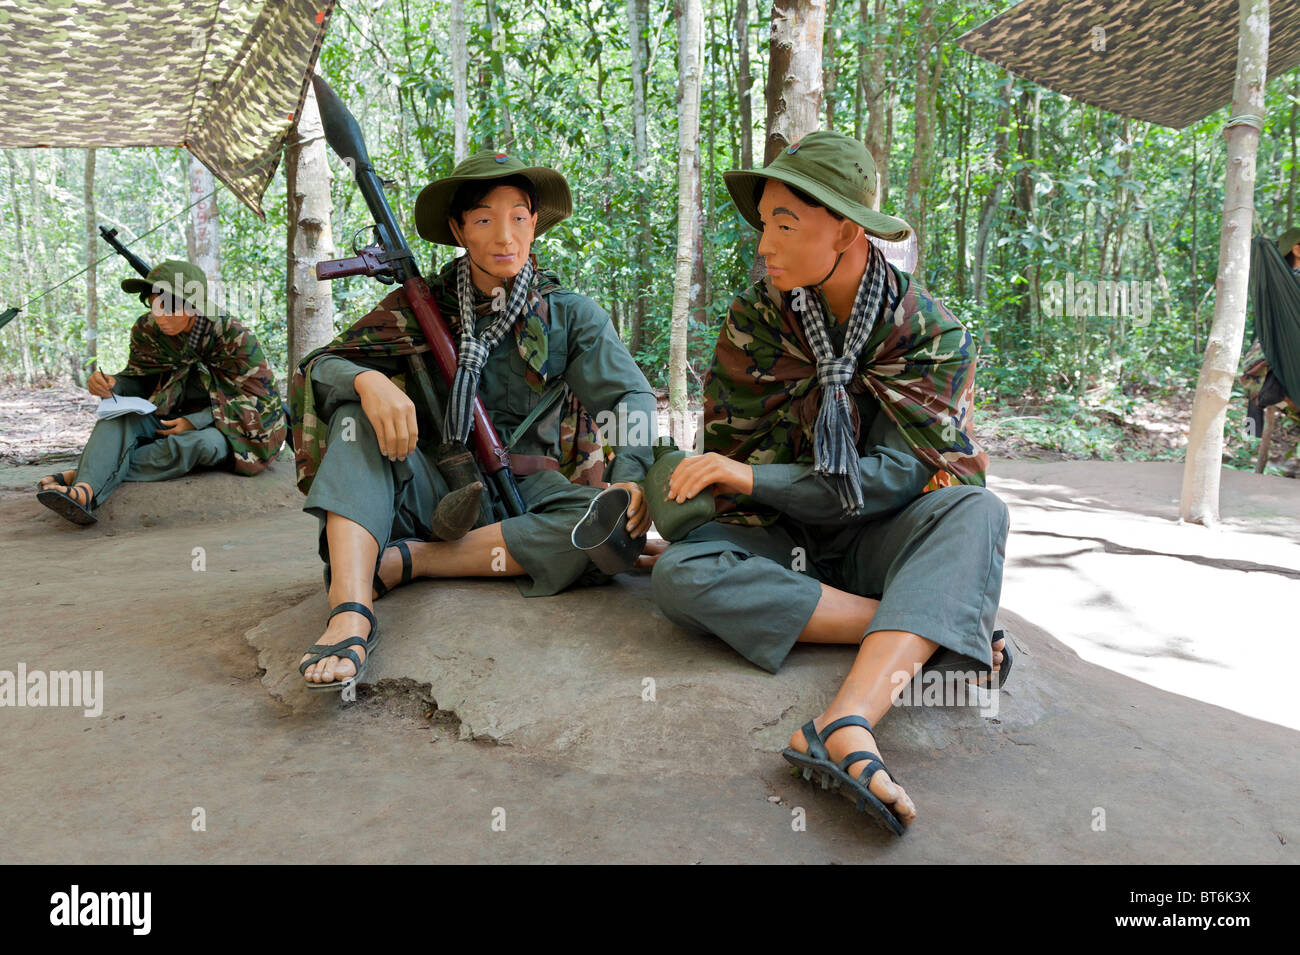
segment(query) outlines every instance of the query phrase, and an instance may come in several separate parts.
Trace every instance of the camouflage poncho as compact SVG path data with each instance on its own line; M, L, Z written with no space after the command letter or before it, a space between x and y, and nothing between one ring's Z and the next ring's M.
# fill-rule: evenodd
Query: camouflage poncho
M326 451L330 423L316 414L314 389L308 385L314 360L330 354L351 359L398 357L430 351L403 288L397 288L372 310L326 345L304 356L291 381L290 396L294 445L297 456L297 484L302 493L307 494ZM559 470L574 484L599 484L604 472L607 455L601 443L595 422L567 388L561 399ZM536 268L528 306L514 328L515 343L526 366L525 378L534 391L541 392L547 383L549 308L545 296L562 288L556 274ZM453 258L429 284L454 340L459 339L460 321ZM480 316L491 307L491 299L483 295L475 309ZM403 376L394 376L395 383L404 388Z
M238 321L224 316L197 320L206 326L192 348L190 342L193 337L174 337L164 334L148 312L131 328L128 363L120 374L134 376L162 375L150 401L157 406L159 417L171 417L181 401L191 368L197 366L203 385L207 388L215 425L233 448L233 470L240 475L254 475L265 469L283 445L287 432L282 402L273 373L255 336Z
M1260 341L1256 339L1241 360L1241 370L1238 381L1248 402L1248 416L1253 420L1258 417L1252 434L1261 434L1262 409L1257 408L1259 396L1271 372L1271 368L1263 353ZM1300 410L1295 402L1281 391L1279 381L1270 395L1281 412L1300 424Z
M973 338L947 308L914 285L909 275L889 266L890 290L860 356L858 373L848 387L850 394L869 392L901 432L919 460L936 468L925 492L956 483L984 485L988 458L971 436L976 355ZM753 465L772 463L813 463L813 437L822 391L817 379L816 362L789 299L766 280L747 289L732 304L716 345L714 361L704 385L704 448ZM720 495L718 501L719 521L765 525L777 519L776 512L743 495ZM855 441L863 438L856 400L851 404Z

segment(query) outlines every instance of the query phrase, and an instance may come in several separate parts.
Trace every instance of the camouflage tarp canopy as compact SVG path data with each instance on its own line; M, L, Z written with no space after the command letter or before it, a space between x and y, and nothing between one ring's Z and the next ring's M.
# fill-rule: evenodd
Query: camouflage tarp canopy
M1120 114L1180 129L1231 103L1236 69L1238 38L1238 0L1026 0L958 38L958 45L1025 78L1083 102ZM1286 73L1300 64L1300 4L1270 3L1268 79Z
M305 96L308 76L316 60L335 0L0 0L0 147L84 147L185 146L243 202L261 216L261 198L277 167L279 154Z

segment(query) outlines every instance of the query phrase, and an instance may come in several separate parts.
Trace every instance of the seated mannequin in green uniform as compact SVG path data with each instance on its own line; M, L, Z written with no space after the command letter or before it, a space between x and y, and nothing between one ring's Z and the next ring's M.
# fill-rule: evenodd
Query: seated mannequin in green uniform
M87 382L88 391L109 403L117 396L146 398L158 407L150 414L130 413L97 421L75 468L43 478L37 495L40 502L76 524L88 524L96 521L94 512L123 481L161 481L185 475L197 469L226 469L249 475L261 472L283 443L287 431L282 402L260 345L249 329L216 311L208 298L206 278L197 266L177 259L161 262L145 277L124 280L123 290L139 294L149 307L132 328L127 368L116 376L96 370Z
M606 313L590 299L565 289L531 257L534 238L572 212L568 186L557 171L524 165L506 154L480 153L425 189L416 203L416 221L421 237L465 250L428 282L460 350L456 384L466 381L462 396L477 393L502 441L509 445L526 514L489 522L479 519L471 530L435 531L438 516L455 483L440 470L435 450L445 440L463 439L465 400L458 403L438 372L430 376L444 415L433 435L420 424L438 415L416 405L419 390L393 381L407 370L404 356L425 341L400 289L332 343L303 358L291 394L304 509L320 518L319 553L329 566L329 602L334 611L319 642L299 663L308 687L335 689L364 669L366 645L349 641L378 629L369 608L381 593L416 577L517 577L524 596L550 596L580 581L601 578L585 554L571 545L570 532L606 481L630 491L627 530L636 538L650 526L639 483L652 460L656 405L650 386L618 337ZM642 421L645 427L613 441L613 464L566 474L574 438L564 413L575 401L591 416L604 412ZM466 315L488 354L477 369L467 367ZM552 388L573 398L525 423Z
M917 814L911 798L880 763L871 727L937 650L951 651L988 683L1003 661L1004 641L993 635L1009 511L983 484L987 458L968 437L975 348L967 331L908 277L888 264L863 231L895 241L907 235L907 223L873 210L875 166L862 144L836 133L811 133L760 170L727 174L727 186L745 218L759 229L768 278L739 295L728 312L704 390L704 453L684 459L671 474L668 494L680 502L702 494L717 494L716 518L669 546L653 568L654 599L669 618L690 630L715 633L753 663L775 673L796 643L843 643L859 647L848 676L825 710L809 723L830 761L873 794L889 827L900 834ZM811 747L803 729L790 739L790 761L799 766Z

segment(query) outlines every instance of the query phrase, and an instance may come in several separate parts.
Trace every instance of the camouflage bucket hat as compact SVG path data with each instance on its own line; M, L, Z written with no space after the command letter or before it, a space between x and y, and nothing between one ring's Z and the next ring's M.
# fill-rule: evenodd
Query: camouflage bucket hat
M761 232L762 224L754 194L756 184L763 180L775 180L798 189L828 208L861 226L867 233L891 241L901 241L912 231L904 220L878 212L872 208L876 193L876 167L869 152L862 143L841 133L820 130L808 134L779 153L767 166L757 170L735 170L724 173L724 180L737 208L748 222Z
M572 213L572 200L567 182L561 174L550 168L525 166L521 161L505 153L487 150L468 158L455 167L451 175L427 185L418 196L415 208L417 231L425 240L455 247L459 245L447 224L453 199L458 188L465 183L507 178L516 175L523 176L532 183L538 194L536 236L540 236Z
M1297 243L1300 242L1300 227L1291 227L1282 234L1277 241L1277 247L1282 255L1286 256Z
M206 274L196 265L184 260L166 260L153 267L145 278L131 278L123 280L121 284L123 291L139 295L142 301L147 304L149 295L155 292L165 293L194 307L200 315L210 318L215 317L218 311L208 294Z

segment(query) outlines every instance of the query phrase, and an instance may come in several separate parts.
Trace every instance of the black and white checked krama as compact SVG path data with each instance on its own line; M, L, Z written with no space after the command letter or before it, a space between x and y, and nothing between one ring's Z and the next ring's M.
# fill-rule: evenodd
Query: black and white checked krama
M828 319L816 290L812 288L800 289L805 307L800 313L801 323L816 360L818 380L822 390L822 399L815 426L814 449L814 470L827 475L833 483L846 514L852 514L862 507L863 502L858 461L852 428L850 398L845 386L852 380L862 348L868 339L879 314L886 287L886 265L882 253L869 244L868 261L849 317L843 355L836 357L831 347L827 330Z
M489 355L514 325L526 306L533 275L532 259L526 259L523 269L515 276L505 309L496 313L496 317L484 330L480 338L475 337L476 316L474 306L474 290L471 279L469 257L465 255L460 258L457 269L457 294L461 320L461 331L457 369L452 382L444 423L445 440L466 441L472 426L473 404L482 370Z

